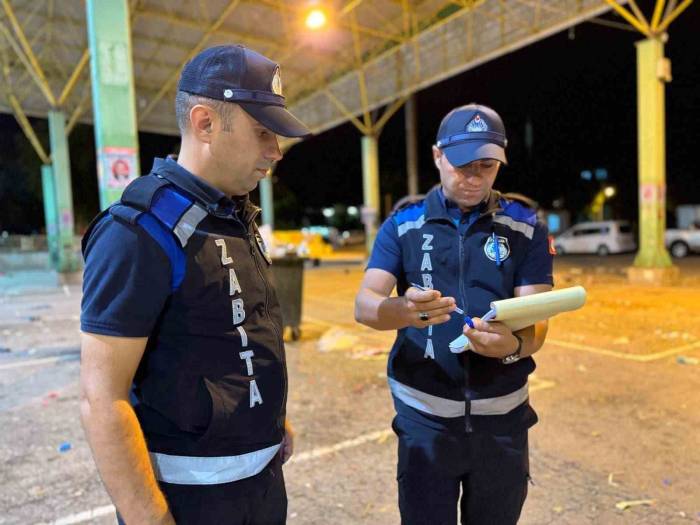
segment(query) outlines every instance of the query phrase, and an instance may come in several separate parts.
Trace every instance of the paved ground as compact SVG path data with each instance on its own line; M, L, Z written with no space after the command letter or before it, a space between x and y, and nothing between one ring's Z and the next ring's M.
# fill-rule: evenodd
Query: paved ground
M683 282L672 288L630 287L621 274L630 257L590 258L561 257L557 262L557 286L584 283L590 294L585 309L553 320L548 342L537 357L538 369L531 383L532 401L542 420L531 432L531 469L534 482L521 520L522 524L700 524L700 450L697 437L700 426L700 336L700 257L682 261ZM389 430L392 409L385 376L386 352L394 336L358 327L352 320L352 300L361 276L360 267L332 266L306 271L302 340L288 344L290 379L289 413L297 428L297 454L285 470L290 498L289 522L303 524L398 524L394 478L396 441ZM6 287L0 301L0 427L4 430L0 448L0 524L75 523L115 523L109 500L100 484L78 422L78 340L79 286L45 289L46 281L27 277L21 295ZM635 505L624 511L615 507L622 501L651 500L651 505Z

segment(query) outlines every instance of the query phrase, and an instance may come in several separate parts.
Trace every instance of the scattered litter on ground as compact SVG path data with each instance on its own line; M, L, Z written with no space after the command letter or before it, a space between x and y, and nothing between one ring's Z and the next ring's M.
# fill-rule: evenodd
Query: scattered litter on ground
M592 437L599 437L601 434L601 432L599 431L592 431L591 434Z
M700 359L697 358L680 355L676 357L676 361L678 364L691 365L696 365L700 364Z
M554 506L552 509L552 511L558 514L561 514L563 511L564 510L562 506Z
M666 478L662 480L662 484L667 487L672 485L672 480L667 478Z
M620 501L615 505L618 510L626 510L632 507L639 506L651 506L655 504L655 500L651 499L646 499L642 500L638 500Z
M616 473L612 472L608 474L608 484L616 487L620 484L613 480L613 478Z
M60 444L58 448L58 451L62 453L65 453L71 450L72 446L70 442L64 442Z
M584 365L580 364L577 366L577 370L584 373L588 371L587 367Z
M624 336L620 336L622 337L618 337L613 340L613 344L618 345L629 344L630 341L628 337Z

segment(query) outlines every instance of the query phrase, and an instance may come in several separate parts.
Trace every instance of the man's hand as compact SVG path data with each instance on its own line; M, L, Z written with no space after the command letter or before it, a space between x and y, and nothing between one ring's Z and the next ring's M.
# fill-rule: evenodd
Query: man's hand
M282 460L282 463L286 463L293 454L294 446L294 432L292 427L288 420L285 420L285 432L282 443L280 449L280 456Z
M450 320L450 313L454 311L456 306L455 299L451 297L442 297L438 290L420 290L414 287L409 287L404 294L406 323L411 326L418 328L424 328L430 325L434 325L444 323Z
M486 322L476 317L472 319L475 328L471 328L467 325L464 326L464 333L470 341L470 349L477 353L486 357L497 358L502 358L515 352L518 347L518 341L509 328L503 323L496 321Z

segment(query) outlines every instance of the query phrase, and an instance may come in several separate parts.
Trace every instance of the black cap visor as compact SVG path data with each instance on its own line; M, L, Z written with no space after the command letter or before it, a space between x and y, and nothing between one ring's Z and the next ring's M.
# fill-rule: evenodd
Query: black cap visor
M311 131L300 121L282 106L256 104L252 103L238 102L243 109L252 117L265 127L277 134L286 137L301 138L305 138L312 135Z
M495 159L507 165L504 148L496 144L489 142L481 142L471 141L469 142L464 142L441 148L444 153L451 164L456 167L460 167L477 160L488 159Z

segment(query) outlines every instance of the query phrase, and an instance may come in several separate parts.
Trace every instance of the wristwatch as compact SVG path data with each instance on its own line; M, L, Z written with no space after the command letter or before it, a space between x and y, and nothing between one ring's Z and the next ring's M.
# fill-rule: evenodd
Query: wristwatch
M521 337L517 334L513 332L513 336L517 339L518 343L517 349L512 353L506 356L501 359L502 363L507 365L512 364L520 360L521 358L522 343L523 341Z

